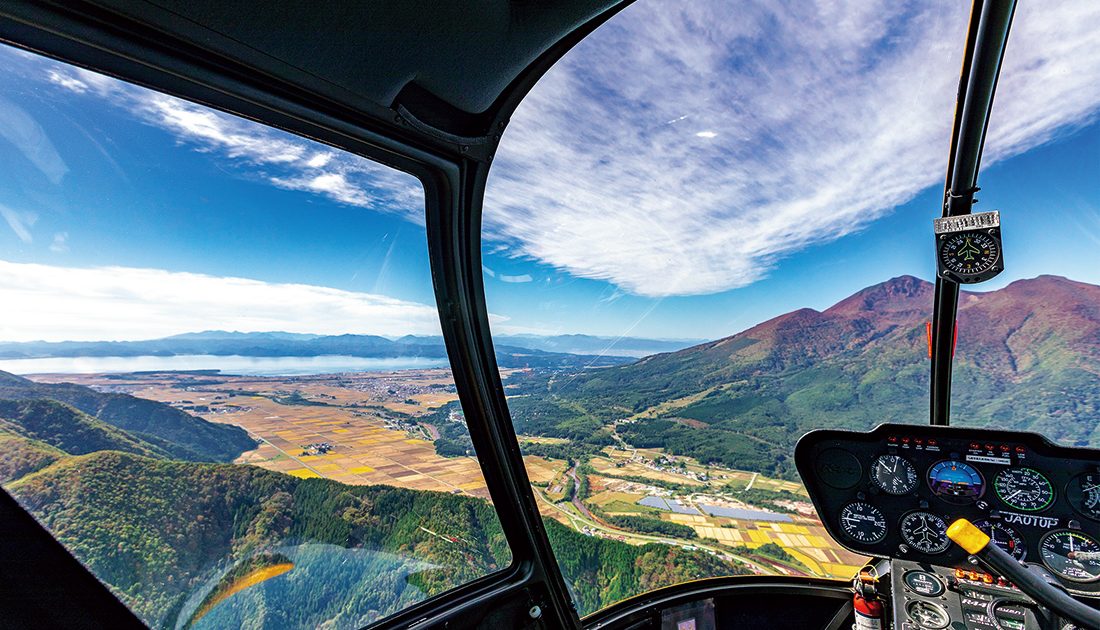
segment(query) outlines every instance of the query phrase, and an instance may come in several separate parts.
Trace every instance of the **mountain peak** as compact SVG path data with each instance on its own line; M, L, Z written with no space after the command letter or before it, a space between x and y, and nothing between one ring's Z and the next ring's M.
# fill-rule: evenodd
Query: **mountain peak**
M839 302L825 311L829 314L853 315L862 312L890 312L920 310L926 310L931 313L934 287L932 283L910 275L903 275L866 288Z

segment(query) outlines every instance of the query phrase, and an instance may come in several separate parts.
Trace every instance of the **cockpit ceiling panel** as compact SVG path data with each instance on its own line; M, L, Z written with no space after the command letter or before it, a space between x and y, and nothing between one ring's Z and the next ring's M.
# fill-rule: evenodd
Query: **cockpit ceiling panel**
M531 62L569 34L622 0L363 0L347 2L317 2L313 0L270 0L263 2L240 0L94 0L98 6L228 56L237 58L276 76L286 76L291 68L332 87L329 97L340 101L339 93L389 108L403 88L411 82L453 107L468 114L484 113Z

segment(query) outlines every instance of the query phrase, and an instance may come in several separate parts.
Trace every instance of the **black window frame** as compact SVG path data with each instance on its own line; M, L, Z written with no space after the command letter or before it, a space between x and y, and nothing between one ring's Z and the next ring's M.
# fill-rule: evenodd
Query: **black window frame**
M454 380L485 481L513 556L510 567L461 585L395 613L369 626L373 629L447 627L504 627L532 621L554 628L579 628L581 624L551 549L525 469L497 369L485 303L481 263L481 206L493 152L512 112L538 79L581 39L633 0L618 0L554 44L516 78L490 110L488 135L470 139L439 130L450 112L444 108L433 117L434 126L422 123L402 103L386 109L370 102L346 102L324 97L325 89L316 78L292 67L275 64L277 72L266 72L239 60L256 56L242 45L239 57L194 44L202 38L184 38L85 2L53 5L16 0L0 8L0 42L314 140L413 175L424 187L428 246L435 296ZM179 31L196 35L195 25L179 24Z

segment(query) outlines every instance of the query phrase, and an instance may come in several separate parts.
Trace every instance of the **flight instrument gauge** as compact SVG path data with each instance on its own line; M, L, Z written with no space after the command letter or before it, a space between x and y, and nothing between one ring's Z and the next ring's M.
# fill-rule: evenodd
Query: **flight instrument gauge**
M901 522L900 529L902 537L909 546L925 554L937 554L947 550L950 545L950 541L946 534L947 524L943 519L934 514L926 512L912 512L904 517Z
M1093 472L1079 475L1070 481L1067 491L1067 498L1073 508L1083 515L1094 520L1100 520L1100 472Z
M997 495L1004 503L1013 508L1024 511L1040 511L1048 507L1054 499L1054 490L1052 484L1042 473L1030 468L1010 468L1000 472L994 479L993 485Z
M999 211L938 218L933 220L937 246L937 274L944 279L964 283L974 283L987 280L999 274L1003 269Z
M847 536L853 540L867 544L877 543L883 539L887 532L887 524L885 516L881 510L866 502L856 501L845 506L841 511L839 519L842 531Z
M872 479L875 485L887 493L893 495L902 495L910 493L918 486L918 478L917 471L909 461L897 455L888 454L877 457L872 467Z
M990 537L992 542L1018 560L1023 560L1026 555L1026 545L1020 533L1010 526L1001 522L983 519L974 522L975 526Z
M944 460L935 464L929 469L928 476L929 487L935 495L951 503L962 504L973 502L984 493L984 479L977 469L966 463L953 460Z
M1046 534L1040 541L1040 554L1044 565L1059 577L1074 582L1092 582L1100 579L1100 543L1091 537L1078 531L1066 530L1058 530Z
M1000 254L999 247L995 240L988 235L981 232L966 233L951 235L944 239L940 248L940 255L943 266L956 274L976 275L989 270L999 260Z

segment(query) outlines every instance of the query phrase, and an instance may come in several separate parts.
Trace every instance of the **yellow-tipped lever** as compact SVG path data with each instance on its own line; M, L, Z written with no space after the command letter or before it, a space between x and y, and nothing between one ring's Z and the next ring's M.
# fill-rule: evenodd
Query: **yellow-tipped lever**
M969 553L973 555L977 554L985 548L991 540L989 536L983 532L966 519L957 519L948 528L946 533L949 538Z
M1007 552L996 545L990 545L991 538L965 519L958 519L951 524L947 530L947 536L971 555L979 559L994 572L1006 578L1018 588L1041 605L1046 607L1081 627L1100 629L1100 612L1076 600L1065 591L1055 587L1042 575L1028 570L1023 563L1017 561Z

